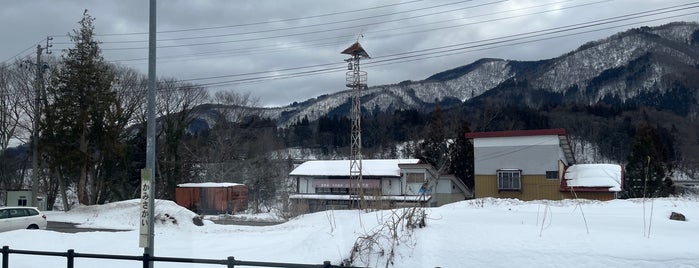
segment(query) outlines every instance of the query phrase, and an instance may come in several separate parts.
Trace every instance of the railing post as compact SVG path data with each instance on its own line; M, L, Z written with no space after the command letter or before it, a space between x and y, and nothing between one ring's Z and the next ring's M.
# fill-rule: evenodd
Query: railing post
M3 260L2 261L2 268L9 268L9 246L3 246L2 251Z
M143 260L142 265L143 263L142 267L145 268L149 268L150 256L148 253L144 253L143 256Z
M69 249L67 252L67 268L74 268L74 249Z
M227 267L230 268L234 268L235 264L235 258L231 256L230 255L227 259Z

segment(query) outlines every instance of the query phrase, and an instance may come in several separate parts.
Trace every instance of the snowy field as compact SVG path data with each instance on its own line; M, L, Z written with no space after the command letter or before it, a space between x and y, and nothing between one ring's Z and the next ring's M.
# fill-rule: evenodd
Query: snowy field
M499 199L481 199L465 201L427 210L427 227L414 229L412 233L402 227L395 248L394 267L668 267L699 267L699 198L650 199L644 204L642 200L586 201L539 201L527 202ZM193 213L169 201L157 201L156 214L172 216L156 224L155 255L160 256L223 259L233 255L237 260L321 264L325 259L337 264L348 256L358 236L370 234L386 222L391 222L392 211L361 213L357 211L330 211L304 215L279 225L257 227L253 226L218 225L206 220L203 227L193 225L191 220ZM0 246L6 245L13 249L59 251L71 249L81 253L94 253L139 255L144 252L138 246L138 199L99 206L81 207L69 212L47 212L48 220L72 222L88 227L127 229L123 232L88 232L72 234L49 231L20 230L0 233ZM10 267L65 267L65 258L22 255L12 254L10 258ZM383 249L385 254L365 254L361 256L365 266L384 267L392 242L388 239L379 239L375 249ZM140 267L138 262L88 259L76 259L76 267ZM155 267L220 267L224 266L163 263L156 263ZM669 220L672 211L685 214L686 222Z

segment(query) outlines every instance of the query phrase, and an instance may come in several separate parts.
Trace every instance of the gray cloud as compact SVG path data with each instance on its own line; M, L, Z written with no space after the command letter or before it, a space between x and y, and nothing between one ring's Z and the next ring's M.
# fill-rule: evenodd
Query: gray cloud
M418 56L435 50L430 49L485 40L592 21L691 2L674 0L619 0L615 1L569 0L526 1L522 0L420 1L263 1L246 0L162 1L158 2L158 76L186 79L227 76L223 78L192 81L204 84L336 67L340 69L329 73L250 83L234 83L210 88L214 90L230 89L240 92L249 92L260 98L261 104L269 106L283 105L346 89L344 85L344 55L339 54L362 34L361 43L374 59L365 61L370 85L397 83L404 80L420 80L438 72L464 65L483 57L523 60L535 60L556 57L585 43L634 27L659 25L672 21L697 21L697 14L648 22L642 21L699 11L699 8L630 20L581 30L592 30L612 26L619 27L549 40L487 49L480 48ZM147 68L147 34L103 35L108 34L143 33L148 30L148 1L122 0L81 1L77 0L10 1L0 10L1 60L5 61L15 56L33 55L33 46L47 35L55 35L53 52L60 54L61 49L71 46L65 34L76 28L84 8L96 19L96 27L106 60L133 67L145 73ZM269 71L330 63L334 65L265 74ZM378 63L390 55L413 56L404 60L390 61L388 65ZM582 7L543 12L578 5ZM196 28L210 28L190 31L181 31ZM260 73L247 76L240 76L247 73ZM357 12L345 11L367 9Z

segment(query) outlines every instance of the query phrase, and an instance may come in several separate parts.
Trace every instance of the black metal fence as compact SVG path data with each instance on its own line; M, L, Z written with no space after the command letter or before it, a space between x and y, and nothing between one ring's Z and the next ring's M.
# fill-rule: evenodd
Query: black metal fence
M149 256L148 254L138 255L119 255L99 254L79 253L70 248L67 252L56 252L38 251L10 249L9 246L3 246L2 251L2 268L9 268L10 258L10 254L34 255L62 257L66 258L68 268L74 268L74 262L75 258L107 259L116 260L129 260L142 262L143 268L149 268L149 262L164 262L181 263L204 264L225 265L229 268L240 266L269 267L307 268L328 268L345 267L343 266L331 265L329 261L326 261L322 264L307 264L285 263L246 261L236 260L233 256L226 259L208 259L186 258L165 257Z

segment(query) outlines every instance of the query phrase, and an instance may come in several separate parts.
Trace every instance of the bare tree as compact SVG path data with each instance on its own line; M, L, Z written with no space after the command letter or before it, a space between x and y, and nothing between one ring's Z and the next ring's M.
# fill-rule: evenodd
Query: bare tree
M158 93L156 99L157 104L156 107L158 119L158 130L156 134L156 140L160 143L156 147L158 154L156 171L159 177L159 183L160 195L164 198L174 199L175 190L177 183L188 177L194 176L192 170L194 166L191 158L185 158L183 151L183 142L188 134L188 129L194 118L195 107L205 102L208 98L208 92L202 87L191 84L179 82L174 79L161 79L158 85Z
M10 79L12 72L9 66L3 63L0 67L0 145L0 149L3 153L9 146L11 141L16 138L16 133L22 114L20 109L18 109L19 105L22 100L21 95L15 88L11 86Z
M240 125L243 120L252 116L256 116L256 110L250 107L257 105L258 101L249 94L239 94L232 91L220 91L214 94L212 108L219 116L214 120L212 128L209 132L205 139L187 149L194 159L195 158L201 167L203 176L198 180L203 181L236 182L243 183L243 177L239 176L239 172L245 168L242 159L250 158L246 156L250 150L246 149L249 144L244 144L247 134L240 129Z
M8 150L12 142L17 140L18 129L22 115L22 110L19 108L22 101L22 95L12 86L11 79L14 72L10 66L3 64L0 67L0 188L5 189L19 188L22 182L21 177L17 173L19 166L19 161L16 156L9 155ZM3 201L5 197L0 197Z
M34 61L30 59L22 59L14 62L10 69L10 73L8 79L9 86L14 94L15 94L20 98L16 103L17 107L16 107L21 115L18 119L18 123L14 138L18 140L21 143L26 143L30 142L35 112L34 99L41 96L36 96L35 85L35 65L30 63Z
M218 105L218 109L221 114L225 116L225 121L234 123L239 122L244 118L253 115L260 115L254 107L259 106L259 99L254 97L249 93L240 94L233 91L219 91L214 94L213 103Z
M114 88L116 93L116 97L119 104L120 113L127 121L123 122L125 127L134 125L145 122L144 117L139 117L144 115L143 111L145 111L145 100L147 93L147 77L136 70L132 68L121 66L113 66L112 68L115 75L115 79Z
M0 188L8 189L13 188L23 188L25 175L30 165L28 154L21 151L14 151L20 153L13 156L8 155L8 148L13 144L19 145L29 143L31 136L35 114L35 99L40 97L35 95L35 75L37 67L30 58L17 59L11 64L4 64L0 66L0 103L2 111L0 113L0 160ZM46 66L38 66L42 69Z

